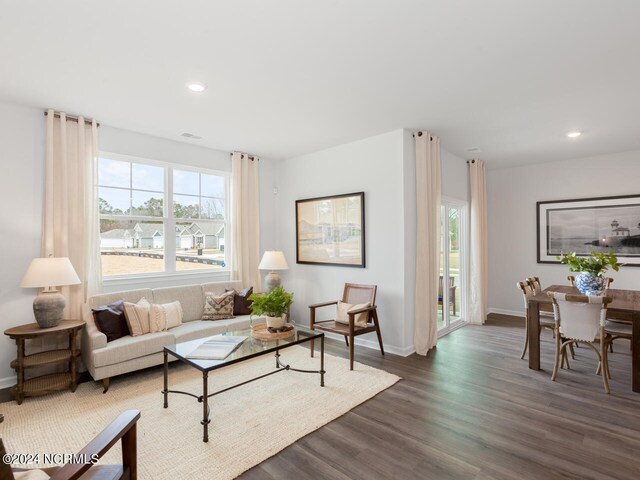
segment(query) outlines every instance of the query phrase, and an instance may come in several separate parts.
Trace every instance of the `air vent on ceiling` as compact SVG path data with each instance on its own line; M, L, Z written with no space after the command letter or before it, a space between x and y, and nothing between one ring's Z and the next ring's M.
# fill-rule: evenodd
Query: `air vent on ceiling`
M197 135L186 132L185 132L180 135L181 136L187 138L196 139L194 140L202 139L202 137Z
M471 148L467 148L466 151L472 153L477 153L481 152L481 149L478 147L469 147Z

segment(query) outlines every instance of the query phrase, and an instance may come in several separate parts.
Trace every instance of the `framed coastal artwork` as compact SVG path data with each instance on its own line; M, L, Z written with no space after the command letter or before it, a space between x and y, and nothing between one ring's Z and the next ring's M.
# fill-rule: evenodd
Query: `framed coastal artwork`
M300 264L311 264L365 268L365 201L364 192L353 193L297 200L296 205L296 261Z
M620 264L632 266L640 266L640 195L605 197L537 202L537 263L559 263L555 256L574 251L578 256L589 256L592 251L605 252L612 250L617 257Z

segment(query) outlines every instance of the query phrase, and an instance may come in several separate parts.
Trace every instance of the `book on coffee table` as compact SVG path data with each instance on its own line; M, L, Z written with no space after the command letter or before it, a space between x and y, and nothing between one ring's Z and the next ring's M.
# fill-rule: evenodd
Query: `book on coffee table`
M249 337L245 336L240 336L218 335L208 339L197 347L196 349L186 356L186 358L193 359L203 359L220 360L224 359L229 355L243 342Z

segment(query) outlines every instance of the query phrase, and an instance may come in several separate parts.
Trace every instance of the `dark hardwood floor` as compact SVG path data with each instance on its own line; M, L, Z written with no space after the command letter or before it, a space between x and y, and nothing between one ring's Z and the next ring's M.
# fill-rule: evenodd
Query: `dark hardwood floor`
M383 358L376 352L365 348L356 349L357 361L392 372L404 378L397 384L299 441L242 475L243 479L428 479L640 479L640 395L631 392L629 341L617 341L610 359L612 378L610 396L604 392L601 377L594 375L597 363L594 352L586 347L579 348L569 370L561 370L555 383L550 380L554 348L550 332L542 332L541 371L528 370L527 361L519 359L524 331L523 319L492 314L486 326L467 326L441 339L436 349L426 358L414 355L406 358L390 355ZM346 357L345 345L330 340L327 352Z

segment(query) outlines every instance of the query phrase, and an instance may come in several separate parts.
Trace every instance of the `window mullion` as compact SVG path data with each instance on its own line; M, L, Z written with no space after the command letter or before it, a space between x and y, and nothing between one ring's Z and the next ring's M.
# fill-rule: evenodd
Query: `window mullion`
M167 167L165 171L165 240L164 244L165 250L165 272L170 273L176 273L176 223L173 208L173 167Z

